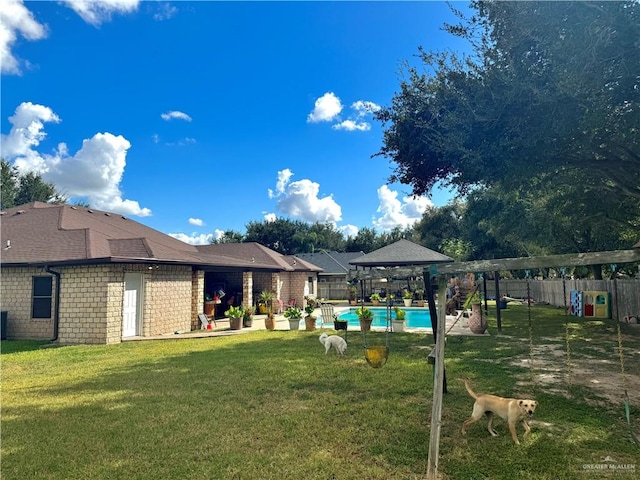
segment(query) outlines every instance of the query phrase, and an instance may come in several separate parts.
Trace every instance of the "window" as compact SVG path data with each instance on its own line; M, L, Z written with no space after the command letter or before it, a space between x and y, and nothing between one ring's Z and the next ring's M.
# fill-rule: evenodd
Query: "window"
M33 277L33 286L32 309L32 318L51 318L52 306L52 277L48 276L44 277Z
M314 277L310 277L312 276L308 277L309 294L313 295L315 294L314 287Z

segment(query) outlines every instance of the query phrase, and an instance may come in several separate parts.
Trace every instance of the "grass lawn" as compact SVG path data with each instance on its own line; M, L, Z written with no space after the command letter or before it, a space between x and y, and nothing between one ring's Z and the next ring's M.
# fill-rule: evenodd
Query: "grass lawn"
M432 371L426 360L433 337L407 333L391 334L389 362L381 369L369 368L363 357L363 340L359 332L350 332L347 358L324 354L317 332L262 331L230 336L121 343L117 345L41 348L42 342L2 342L1 474L3 480L42 479L317 479L356 480L425 478L432 396ZM640 473L640 449L631 442L624 411L615 322L570 318L570 361L566 360L565 317L561 309L533 307L533 351L530 347L526 307L511 306L503 312L503 335L497 335L494 317L489 322L491 336L449 337L445 351L449 392L444 398L439 468L445 479L564 479L637 478ZM489 392L504 396L534 396L539 402L529 439L515 446L503 421L495 422L499 437L489 437L484 420L472 425L464 438L460 433L461 422L470 414L473 402L459 380L468 376L476 392ZM632 420L636 433L640 424L637 391L629 387L638 383L639 330L625 328L623 339ZM384 343L384 334L368 334L369 344ZM635 466L631 471L612 470L609 466Z

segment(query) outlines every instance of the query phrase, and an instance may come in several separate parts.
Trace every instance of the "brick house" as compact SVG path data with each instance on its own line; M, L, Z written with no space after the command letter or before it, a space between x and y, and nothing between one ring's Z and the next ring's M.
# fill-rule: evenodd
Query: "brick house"
M306 294L314 294L320 268L294 256L285 256L256 243L193 246L118 214L76 206L35 202L0 212L1 241L0 246L0 310L7 312L6 339L49 339L62 343L112 344L128 337L144 337L199 328L198 314L203 313L206 294L223 290L225 294L221 304L253 305L256 292L270 289L286 302L292 297L301 305Z

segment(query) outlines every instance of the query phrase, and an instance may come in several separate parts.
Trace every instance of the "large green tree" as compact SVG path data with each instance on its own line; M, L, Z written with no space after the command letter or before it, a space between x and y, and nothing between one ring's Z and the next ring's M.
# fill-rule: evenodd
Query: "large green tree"
M58 191L54 184L43 181L42 175L31 172L21 175L15 167L10 165L8 161L0 159L0 181L1 203L0 208L3 209L38 201L45 202L64 202L65 198Z
M343 251L345 246L345 241L342 235L333 225L316 223L311 224L300 221L278 218L274 221L250 222L246 225L246 234L243 241L248 242L257 242L283 254L309 253L321 249Z
M475 1L470 4L474 15L446 27L452 34L469 39L473 52L465 58L455 54L421 51L425 69L410 68L390 106L377 113L385 128L383 145L378 154L391 159L397 164L390 180L412 185L414 194L428 194L437 182L443 182L465 194L478 188L502 187L503 191L548 192L570 184L580 197L603 196L625 204L631 200L631 210L623 222L637 217L640 195L640 66L638 60L638 39L640 35L639 3L635 1L611 2L491 2ZM603 215L610 202L597 207Z

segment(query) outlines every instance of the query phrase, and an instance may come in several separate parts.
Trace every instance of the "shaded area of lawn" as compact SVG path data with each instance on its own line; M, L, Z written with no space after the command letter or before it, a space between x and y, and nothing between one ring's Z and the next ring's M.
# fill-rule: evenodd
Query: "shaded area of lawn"
M390 360L382 369L371 369L363 359L363 337L350 333L347 359L325 354L316 332L263 331L229 337L122 343L114 346L77 346L43 350L38 343L12 349L3 341L2 479L136 478L309 479L365 479L422 478L426 471L433 375L426 359L432 341L430 335L392 334ZM528 382L530 370L517 361L529 357L527 309L512 307L503 313L504 335L487 337L449 337L446 347L449 392L444 401L440 469L451 479L491 478L502 479L590 478L582 472L583 464L597 463L608 454L622 463L634 463L638 451L627 439L619 405L589 404L594 394L578 385L557 393ZM492 439L480 421L462 438L460 424L469 415L473 402L459 380L468 376L476 390L505 395L534 393L540 404L531 438L520 447L514 446L504 423L496 422L500 436ZM536 341L564 341L564 316L553 308L533 308ZM577 323L574 355L594 355L593 342L579 343L589 335L611 337L613 322ZM371 334L367 339L369 344L384 343L383 334ZM490 319L490 329L495 332L495 319Z

